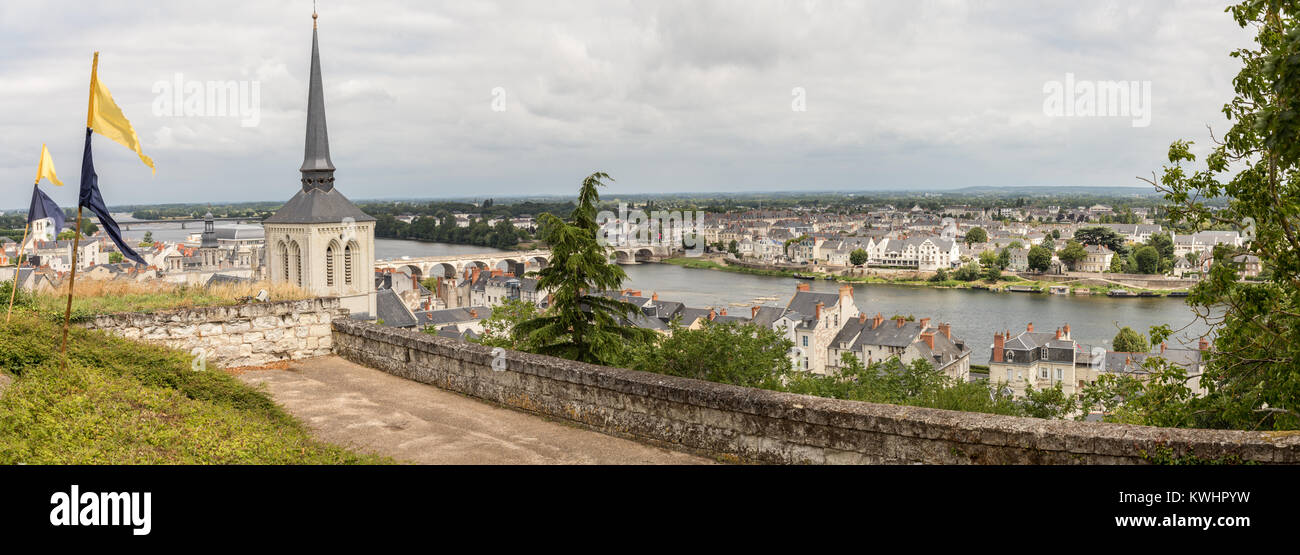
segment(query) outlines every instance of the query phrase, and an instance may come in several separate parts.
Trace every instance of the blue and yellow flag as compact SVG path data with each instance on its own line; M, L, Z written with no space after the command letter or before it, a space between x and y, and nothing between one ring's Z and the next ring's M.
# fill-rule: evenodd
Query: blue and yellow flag
M92 136L95 131L121 144L135 150L145 164L153 169L153 161L142 153L138 138L128 121L114 102L106 89L98 82L97 73L98 53L95 53L92 69L91 86L79 197L79 206L87 208L96 215L102 228L124 257L140 264L146 264L143 258L123 240L118 223L111 217L98 186L98 177L94 168L92 152Z

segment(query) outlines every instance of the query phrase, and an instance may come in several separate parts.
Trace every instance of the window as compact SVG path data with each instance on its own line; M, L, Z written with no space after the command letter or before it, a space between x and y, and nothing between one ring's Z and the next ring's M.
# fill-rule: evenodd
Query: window
M1056 377L1057 381L1061 381L1063 378L1063 369L1059 368L1058 368L1056 372Z
M281 242L278 249L282 267L282 279L285 283L290 281L290 268L288 248L283 242Z
M803 366L805 370L809 368L809 360L807 356L803 357Z
M325 257L326 273L326 285L331 288L335 286L335 253L336 251L335 246L332 242L327 248Z
M1049 369L1045 368L1044 368L1040 370L1040 378L1043 379L1048 379L1049 377Z
M809 346L809 342L808 337L806 335L802 337L802 345L805 347Z
M1010 382L1011 380L1012 382L1012 370L1007 368L1006 373L1006 381Z
M353 244L349 243L344 249L344 280L345 284L350 286L353 285L354 280L353 273Z

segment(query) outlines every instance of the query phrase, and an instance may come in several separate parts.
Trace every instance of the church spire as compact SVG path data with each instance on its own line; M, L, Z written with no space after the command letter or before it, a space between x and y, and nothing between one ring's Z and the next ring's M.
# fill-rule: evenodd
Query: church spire
M313 31L309 86L308 108L304 160L300 170L302 174L302 187L304 191L318 190L328 191L333 188L335 168L330 158L323 94L316 23L317 15L313 8Z

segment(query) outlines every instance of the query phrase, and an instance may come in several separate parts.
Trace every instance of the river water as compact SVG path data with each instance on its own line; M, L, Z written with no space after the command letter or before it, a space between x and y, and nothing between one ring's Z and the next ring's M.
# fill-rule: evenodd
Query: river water
M986 364L994 332L1005 329L1020 331L1031 321L1037 330L1051 330L1068 323L1075 339L1085 344L1107 347L1119 328L1125 325L1145 334L1152 325L1167 324L1176 332L1172 343L1194 347L1198 338L1208 329L1179 298L1112 298L1104 296L1057 296L1021 293L991 293L983 290L939 289L879 284L854 285L854 299L860 310L872 315L878 312L886 316L901 314L951 323L954 336L964 339L973 347L972 362ZM727 308L732 314L743 314L750 310L731 303L784 305L800 283L809 283L815 291L836 292L840 283L690 269L664 264L638 264L623 266L628 276L625 287L640 290L647 296L657 292L661 299L682 301L689 306ZM376 238L376 257L381 259L503 252L493 248ZM176 224L149 225L156 240L178 241L202 228L180 230ZM143 236L144 228L125 233L135 240Z

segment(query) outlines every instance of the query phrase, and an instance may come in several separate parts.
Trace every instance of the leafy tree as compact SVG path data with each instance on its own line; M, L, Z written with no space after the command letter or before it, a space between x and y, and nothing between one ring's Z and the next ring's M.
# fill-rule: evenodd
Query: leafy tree
M551 232L544 238L551 247L552 256L547 267L530 274L538 277L537 288L552 291L552 304L542 316L516 324L516 334L523 334L539 353L598 364L613 364L624 356L628 347L649 340L656 332L626 324L624 319L640 311L635 305L600 295L600 291L619 291L626 275L622 268L609 262L606 249L597 242L598 225L596 219L599 196L598 189L609 176L598 171L583 180L576 206L567 223L551 215L544 224Z
M1196 162L1189 140L1172 143L1163 175L1150 179L1172 205L1166 212L1170 221L1186 229L1202 229L1218 225L1242 230L1247 240L1240 250L1216 249L1214 265L1188 299L1216 334L1203 382L1209 394L1195 401L1196 425L1214 427L1300 429L1300 342L1293 340L1300 335L1300 219L1300 186L1300 74L1294 62L1300 54L1296 7L1291 2L1250 0L1228 8L1237 25L1255 31L1255 45L1231 53L1244 65L1233 82L1235 95L1223 108L1223 113L1234 125L1217 141L1202 170L1183 168ZM1270 267L1267 278L1259 281L1242 280L1230 259L1233 254L1253 254ZM1209 205L1216 200L1228 202L1223 210Z
M538 317L541 313L535 304L517 299L507 299L503 303L493 307L491 316L482 321L483 333L475 342L483 345L530 352L536 351L538 346L530 341L529 335L515 333L516 327L521 323ZM425 331L432 334L436 334L438 330L430 326Z
M1078 263L1087 258L1088 254L1085 247L1077 241L1072 240L1068 242L1066 247L1057 253L1057 258L1072 270L1076 269Z
M944 268L940 268L927 280L933 283L948 281L950 277L948 270Z
M1184 257L1192 266L1198 266L1200 262L1200 254L1196 252L1187 252Z
M730 242L727 249L730 253L734 255L739 256L739 246L737 240L732 239Z
M1112 347L1115 352L1147 353L1150 349L1147 340L1144 336L1129 327L1125 326L1116 334L1112 341Z
M855 266L860 266L864 264L868 261L869 257L868 253L864 249L858 248L850 253L850 262Z
M154 244L152 233L151 231L146 231L144 236L142 240L139 244L139 246L149 246Z
M124 261L124 256L119 252L110 252L109 255L109 263L115 264L120 263Z
M1058 229L1053 229L1051 233L1052 240L1053 239L1059 240L1061 236L1060 230Z
M954 273L954 277L956 280L968 282L978 280L982 274L980 266L972 262L957 269Z
M1003 248L998 254L996 261L996 265L1000 270L1004 270L1010 267L1011 261L1010 253L1008 248Z
M671 328L671 334L660 338L657 342L646 342L635 349L631 356L630 368L640 370L749 387L779 389L793 368L789 352L794 346L793 342L769 328L734 322L720 323L706 320L700 329L688 329L675 320Z
M1135 264L1130 264L1130 258L1116 254L1111 258L1111 262L1108 271L1112 273L1136 273Z
M1170 236L1165 234L1153 234L1145 244L1156 249L1161 260L1170 260L1174 258L1175 247Z
M1154 274L1159 272L1160 255L1156 248L1149 246L1144 246L1133 252L1133 257L1136 264L1138 273L1149 274Z
M986 268L998 265L998 255L993 251L985 251L979 254L979 265Z
M964 241L968 246L976 243L985 243L988 239L987 231L980 227L974 227L968 231L964 238Z
M1026 416L1048 419L1062 419L1075 412L1078 402L1078 396L1064 394L1062 384L1058 382L1050 388L1036 391L1031 384L1026 386L1025 395L1020 404Z
M1050 236L1044 238L1040 245L1045 248L1049 250L1049 252L1055 252L1056 248L1054 240Z
M1074 235L1074 239L1085 245L1106 246L1116 253L1127 254L1124 238L1111 228L1100 226L1088 227L1079 229Z
M1039 272L1045 272L1051 267L1052 254L1050 250L1041 246L1034 246L1029 251L1027 255L1028 261L1028 267L1030 271Z
M993 283L995 283L1001 279L1002 275L1001 269L996 265L992 265L985 268L983 272L983 276L986 281Z

